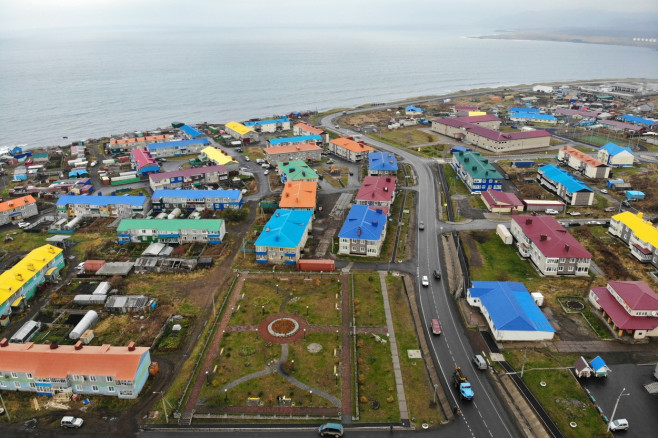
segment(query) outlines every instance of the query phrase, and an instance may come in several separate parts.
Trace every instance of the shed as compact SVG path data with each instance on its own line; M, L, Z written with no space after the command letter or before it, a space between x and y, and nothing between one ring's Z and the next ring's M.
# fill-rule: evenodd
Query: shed
M589 365L585 359L581 356L574 365L575 373L578 378L586 377L590 377L594 371Z
M148 297L141 295L137 296L113 296L109 297L105 305L105 307L108 311L125 313L127 312L144 311L148 302Z
M120 276L124 276L128 275L133 268L135 262L106 262L96 273L97 275L110 276L118 275Z
M96 272L100 269L106 264L106 260L86 260L84 263L84 268L85 272L91 272L95 273Z
M595 377L606 377L611 371L611 370L600 356L596 356L590 363L590 365L594 373Z
M208 268L212 267L214 263L214 259L211 257L200 257L198 260L197 267L200 268Z

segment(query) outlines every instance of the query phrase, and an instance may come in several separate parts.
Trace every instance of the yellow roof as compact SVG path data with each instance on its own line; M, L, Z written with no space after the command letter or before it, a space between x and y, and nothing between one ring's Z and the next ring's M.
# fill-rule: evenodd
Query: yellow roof
M253 129L246 126L238 122L231 121L231 122L226 123L225 127L226 129L230 129L236 132L241 135L244 135L250 132L255 132Z
M636 237L641 240L650 244L654 247L658 247L658 228L655 228L652 223L643 219L643 215L640 211L637 215L627 211L626 211L612 217L612 219L622 223L632 230Z
M203 154L210 160L214 162L219 165L224 165L233 161L235 161L231 156L227 155L222 151L216 148L210 146L205 148L200 152Z
M468 114L468 116L476 116L487 115L487 113L486 112L478 111L469 111Z
M32 278L58 255L63 251L63 250L52 245L47 244L32 251L12 267L0 275L0 305L2 305Z

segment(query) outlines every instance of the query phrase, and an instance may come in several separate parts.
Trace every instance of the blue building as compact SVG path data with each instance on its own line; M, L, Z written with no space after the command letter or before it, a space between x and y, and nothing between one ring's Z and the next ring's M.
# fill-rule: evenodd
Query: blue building
M654 120L644 118L628 114L628 115L621 116L620 119L626 122L632 123L637 125L641 125L649 127L653 126L658 124L658 122Z
M290 130L291 128L291 123L287 116L285 116L275 119L263 120L244 122L244 126L245 126L254 130L257 132L267 132L271 133L279 131Z
M555 334L555 330L539 308L534 299L523 284L518 282L472 281L473 286L467 291L467 302L472 306L479 308L490 327L495 339L501 341L529 341L552 340Z
M177 208L190 211L198 209L201 210L222 210L228 208L241 208L243 201L241 190L191 190L169 189L160 189L153 192L152 199L153 210L157 212L164 210L170 210Z
M168 142L154 143L148 144L146 147L150 154L155 158L161 158L193 154L198 154L205 148L210 145L210 141L206 138L198 138L196 139L180 140Z
M544 123L553 124L557 124L557 119L555 116L547 114L542 114L538 112L518 111L520 112L514 112L508 113L508 116L511 121L526 122L526 121Z
M323 140L321 135L312 134L312 135L295 136L291 137L273 138L268 140L270 147L279 146L285 146L298 144L305 143L315 143L321 145Z
M376 257L380 255L381 250L386 234L387 216L379 206L373 206L354 204L350 210L339 233L339 254L359 255Z
M196 139L200 138L207 137L207 135L198 129L192 126L188 125L183 125L183 126L179 128L184 134L188 139Z
M313 212L306 210L297 210L277 209L264 227L255 243L256 251L256 261L259 263L290 264L295 265L301 256L301 251L305 246L311 226Z
M128 218L138 215L143 217L147 214L151 207L150 197L144 196L93 196L85 195L81 196L71 195L63 195L58 200L56 204L58 215L61 217L117 217Z
M453 154L454 159L452 164L458 177L461 179L471 192L477 194L491 190L502 190L502 185L503 177L492 165L487 158L483 157L480 153L471 151L463 152L460 151Z
M513 107L508 110L508 114L515 113L525 113L540 114L541 110L539 108L527 107Z
M538 179L540 184L544 186L550 191L556 194L568 204L574 206L588 206L593 204L594 200L594 191L567 171L552 165L546 165L538 168Z
M395 154L388 152L372 152L368 154L369 164L368 174L371 176L384 175L396 175L398 170L398 163Z

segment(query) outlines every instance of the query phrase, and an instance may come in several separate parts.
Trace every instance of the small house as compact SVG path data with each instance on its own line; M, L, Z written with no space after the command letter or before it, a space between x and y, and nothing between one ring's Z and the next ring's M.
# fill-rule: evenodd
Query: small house
M611 371L611 370L600 356L596 356L590 363L592 369L595 377L606 377Z
M575 373L578 378L587 377L587 378L591 377L591 376L594 371L583 357L581 356L574 365Z

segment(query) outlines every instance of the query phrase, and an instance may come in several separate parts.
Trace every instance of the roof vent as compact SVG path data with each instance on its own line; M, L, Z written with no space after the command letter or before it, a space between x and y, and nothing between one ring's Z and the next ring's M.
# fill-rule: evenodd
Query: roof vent
M376 227L377 225L378 227L378 220L373 220L372 223L372 225Z
M267 232L271 231L270 230L270 228L268 227L264 230Z
M565 251L568 252L569 252L570 246L567 244L565 244Z
M135 343L136 342L132 341L128 344L128 351L135 351Z
M391 178L389 177L387 177L386 180L386 182L390 183L391 182Z
M525 224L528 225L532 224L532 219L530 218L526 218Z
M58 344L57 342L54 342L50 344L50 349L53 350L57 349L59 345Z
M0 340L0 347L4 347L3 348L8 346L8 339L6 338L2 338L2 340Z
M360 236L361 236L362 230L361 232L361 227L358 227L357 230L357 235Z
M540 237L540 241L546 241L547 239L547 235L545 234L541 234Z
M278 212L276 212L276 217L279 217L280 215L280 213Z
M381 208L377 208L376 211L376 213L381 214L383 213L383 210Z
M81 350L83 348L83 344L82 341L77 341L75 345L74 344L74 349L77 350Z
M11 202L8 202L8 206L11 207L13 207L13 202L9 201Z
M383 190L386 192L388 192L388 187L384 187Z

